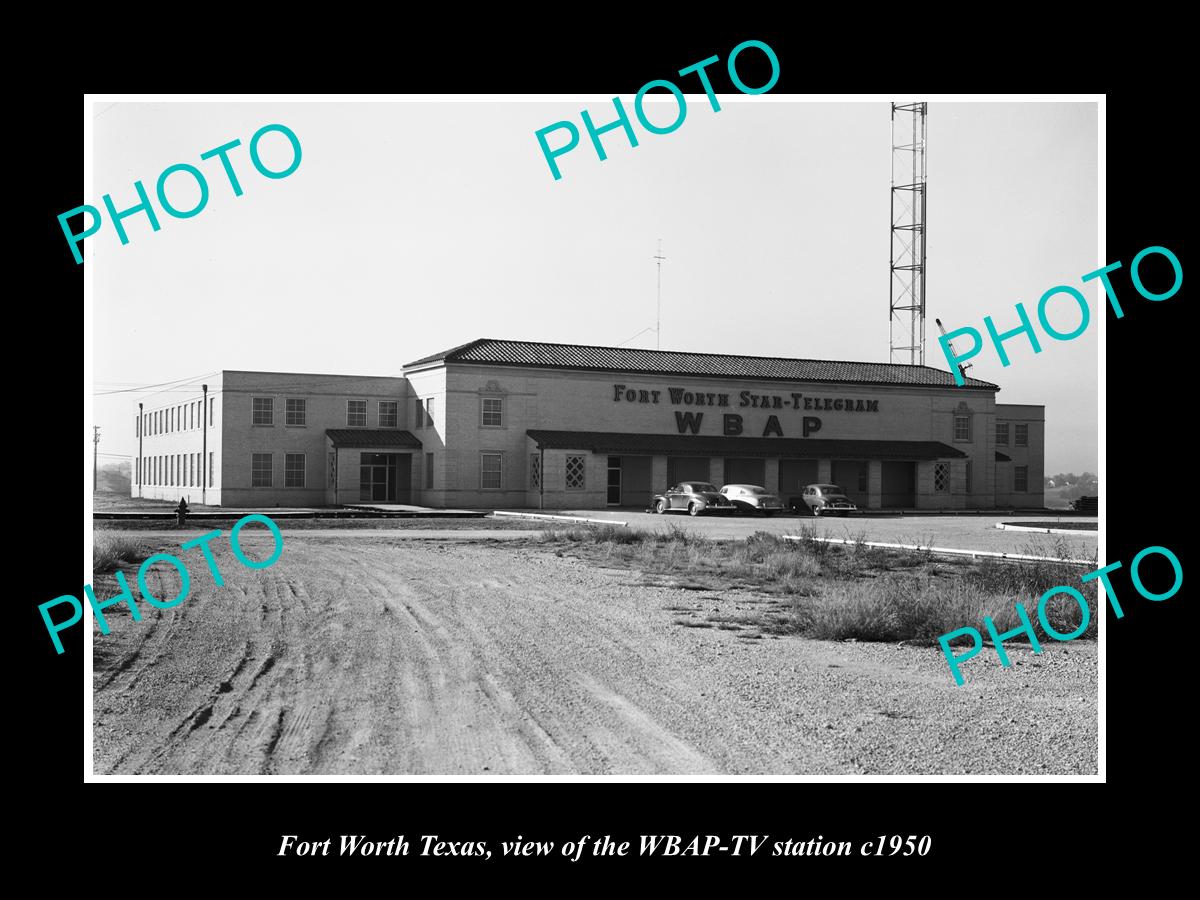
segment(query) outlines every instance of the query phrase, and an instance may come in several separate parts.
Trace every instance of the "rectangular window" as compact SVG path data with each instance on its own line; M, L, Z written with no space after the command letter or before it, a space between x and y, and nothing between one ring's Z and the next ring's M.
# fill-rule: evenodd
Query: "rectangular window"
M187 419L187 423L186 427L190 430L194 427L195 411L195 402L189 402L186 407Z
M209 419L208 424L211 426L213 423L213 410L214 406L215 398L210 398L208 402L209 408Z
M214 451L210 451L209 454L208 487L213 487L214 483Z
M347 407L347 427L366 427L367 423L367 400L349 400Z
M434 398L430 397L426 402L426 417L425 422L428 427L434 427Z
M1000 446L1007 446L1009 442L1009 423L996 422L996 444Z
M539 453L533 453L530 457L530 489L541 489L541 458Z
M971 439L971 417L966 415L954 415L954 440L960 442L969 442Z
M285 398L285 426L294 427L306 427L306 399L300 398Z
M934 487L935 491L940 492L948 491L950 479L950 466L946 463L936 463L934 471Z
M481 453L481 489L488 490L500 490L502 486L502 453Z
M432 489L434 485L434 453L425 453L425 489Z
M481 423L483 427L502 427L502 398L481 398Z
M868 490L869 464L865 462L859 465L858 476L858 491L865 494Z
M965 493L973 493L973 465L972 461L968 460L965 467L966 475Z
M194 486L193 480L194 478L194 454L189 452L186 456L186 466L184 484L189 487Z
M252 424L256 426L273 426L273 398L256 397L252 399L253 408L252 419Z
M141 431L141 427L140 416L135 418L135 437L140 436Z
M1014 474L1014 492L1022 493L1028 491L1028 466L1014 466L1013 472Z
M398 427L398 407L399 405L397 401L379 401L378 406L378 425L382 428L394 428Z
M1028 446L1028 424L1015 424L1014 446Z
M414 403L414 428L419 429L424 427L424 416L425 418L423 402L420 398L415 398Z
M568 455L566 459L565 476L565 484L566 490L585 490L585 456Z
M305 487L306 454L300 453L286 453L285 458L285 487L292 487L301 488Z
M272 487L272 453L252 453L252 487Z

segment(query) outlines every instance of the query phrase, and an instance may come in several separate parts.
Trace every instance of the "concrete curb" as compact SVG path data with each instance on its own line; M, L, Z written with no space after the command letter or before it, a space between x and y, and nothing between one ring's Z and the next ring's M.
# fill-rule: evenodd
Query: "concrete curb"
M809 537L798 535L782 535L783 540L798 541L808 540L845 545L859 545L876 548L909 550L960 556L992 558L1020 561L1041 561L1093 565L1094 560L1085 560L1048 557L990 551L970 550L954 548L941 548L937 547L866 541L861 542L850 539L819 537Z
M1000 530L1022 532L1084 536L1089 537L1098 537L1098 531L1083 530L1077 529L1047 528L1041 528L1026 526L1015 525L1008 523L996 523L995 528Z
M628 523L623 521L559 515L503 511L497 510L492 516L501 517L526 518L540 520L577 522L626 527Z

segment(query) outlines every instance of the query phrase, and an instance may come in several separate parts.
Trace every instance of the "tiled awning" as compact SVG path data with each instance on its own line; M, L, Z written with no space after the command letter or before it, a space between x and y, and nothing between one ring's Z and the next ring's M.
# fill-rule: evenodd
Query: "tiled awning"
M364 429L327 429L325 433L330 439L335 447L382 447L406 449L421 449L422 442L407 430L389 429Z
M924 460L962 458L968 454L951 446L935 441L804 439L614 433L603 432L529 430L527 434L540 448L586 450L594 453L716 457L766 457L771 458Z

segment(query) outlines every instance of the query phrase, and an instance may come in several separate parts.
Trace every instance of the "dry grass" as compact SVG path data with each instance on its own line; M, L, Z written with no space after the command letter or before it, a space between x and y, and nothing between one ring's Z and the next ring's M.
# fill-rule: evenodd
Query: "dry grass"
M146 550L141 542L110 531L95 530L93 540L93 573L101 573L113 571L122 563L131 563L139 561L147 556Z
M839 640L935 642L938 636L965 626L984 631L983 618L990 617L1000 633L1021 625L1014 603L1019 600L1025 607L1040 639L1049 640L1037 620L1037 601L1046 590L1059 585L1075 586L1087 599L1091 615L1083 637L1094 639L1097 633L1096 585L1082 585L1078 579L1089 567L1067 563L943 560L926 551L895 551L866 547L865 534L851 535L851 545L834 545L815 540L819 533L811 524L800 526L800 541L787 541L767 532L758 532L743 541L714 541L673 524L660 532L597 525L551 529L539 538L543 543L569 545L577 555L641 572L647 584L703 590L746 589L780 598L749 613L710 616L707 625L719 627L752 626L767 633L802 633L815 638ZM1059 633L1072 633L1082 620L1081 610L1070 596L1057 596L1046 604L1047 621ZM1060 540L1048 554L1043 546L1024 548L1029 554L1081 558L1078 548ZM706 626L678 619L689 627Z

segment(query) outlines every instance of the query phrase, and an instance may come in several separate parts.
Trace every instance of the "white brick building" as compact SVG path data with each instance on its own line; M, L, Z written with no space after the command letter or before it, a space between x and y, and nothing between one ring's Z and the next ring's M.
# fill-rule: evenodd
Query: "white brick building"
M788 499L807 483L834 481L864 508L1035 508L1043 506L1044 407L996 404L997 385L973 379L958 388L949 373L929 367L878 363L767 358L482 339L406 365L403 378L225 371L208 382L148 398L134 422L141 447L134 466L133 495L237 507L328 506L375 502L478 508L533 507L554 508L645 507L651 493L685 479L761 484Z

